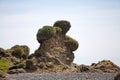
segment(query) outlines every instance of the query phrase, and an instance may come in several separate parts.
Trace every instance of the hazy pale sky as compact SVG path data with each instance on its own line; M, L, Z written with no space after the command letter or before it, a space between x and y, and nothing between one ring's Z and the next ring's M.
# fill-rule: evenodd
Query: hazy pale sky
M75 53L75 57L74 62L78 64L83 64L90 65L91 63L100 61L104 59L110 60L114 62L116 64L120 66L120 0L0 0L0 47L7 49L17 44L22 45L28 45L30 48L32 54L39 46L39 44L36 39L36 34L39 28L43 27L45 25L53 25L56 20L66 20L70 21L72 26L68 33L67 34L72 37L76 39L79 43L79 47L77 51L73 52Z

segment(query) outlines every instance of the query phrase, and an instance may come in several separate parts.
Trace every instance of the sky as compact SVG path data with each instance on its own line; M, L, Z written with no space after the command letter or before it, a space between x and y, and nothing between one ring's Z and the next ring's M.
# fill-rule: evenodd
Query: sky
M68 35L75 39L79 42L79 48L74 52L75 56L74 63L81 64L89 65L92 63L97 63L98 61L105 60L110 60L116 64L120 66L120 0L0 0L0 47L5 48L3 49L8 49L17 44L20 45L28 45L30 48L32 54L40 45L36 39L36 35L39 28L41 28L46 25L52 26L56 20L66 20L70 22L72 26L67 34Z

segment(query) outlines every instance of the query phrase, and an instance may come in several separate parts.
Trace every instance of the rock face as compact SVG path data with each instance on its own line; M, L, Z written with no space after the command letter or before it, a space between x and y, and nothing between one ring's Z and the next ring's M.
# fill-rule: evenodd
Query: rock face
M39 49L35 51L35 53L36 57L41 59L41 61L51 62L55 64L65 64L70 65L72 62L74 58L73 50L74 52L78 47L78 42L70 37L69 38L66 34L68 30L69 30L71 26L69 22L67 21L58 21L56 22L55 22L54 26L44 26L43 28L39 29L37 35L37 39L40 44L40 45Z

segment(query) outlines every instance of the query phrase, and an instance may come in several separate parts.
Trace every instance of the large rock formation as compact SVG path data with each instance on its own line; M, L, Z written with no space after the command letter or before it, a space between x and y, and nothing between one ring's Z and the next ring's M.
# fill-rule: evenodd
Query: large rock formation
M118 72L120 71L119 67L115 66L112 62L108 60L104 60L96 64L92 64L91 66L81 65L79 65L79 66L73 63L74 58L74 54L73 51L75 51L78 47L78 42L70 37L66 35L66 34L71 27L71 26L70 22L62 20L63 21L56 21L53 26L43 26L43 28L40 28L37 33L37 39L40 44L40 46L35 52L35 53L29 56L29 60L27 61L26 62L26 67L28 70L29 72L29 69L35 70L39 72ZM31 65L27 65L28 61L32 64Z
M64 68L64 67L69 65L70 67L72 63L74 58L74 54L73 51L75 51L78 47L78 42L70 37L66 35L66 34L70 28L71 26L71 24L67 21L61 20L63 21L58 21L52 26L44 26L44 27L39 29L37 33L37 39L40 44L40 47L35 51L34 56L32 59L34 60L35 65L36 65L40 67L47 68L56 68L54 67L59 66L59 68ZM61 66L63 67L60 67Z

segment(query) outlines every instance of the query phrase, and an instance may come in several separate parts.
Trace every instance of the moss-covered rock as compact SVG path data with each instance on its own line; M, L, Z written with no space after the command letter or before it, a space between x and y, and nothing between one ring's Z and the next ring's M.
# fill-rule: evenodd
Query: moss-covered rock
M20 58L26 59L27 59L27 58L29 55L30 50L28 46L24 45L16 45L14 46L10 49L11 51L12 56L16 56L14 57L18 58L22 59Z
M53 26L56 27L58 27L62 29L62 33L65 34L66 34L68 30L69 30L71 26L70 22L63 20L58 20L60 21L56 21Z
M75 51L78 47L79 44L78 43L75 39L73 39L70 37L66 35L65 38L64 43L65 41L65 45L69 48L70 48L71 51Z
M67 65L71 65L72 61L73 63L74 55L72 51L75 51L78 47L78 42L75 40L67 36L66 35L66 34L70 28L71 27L70 22L63 20L59 20L61 21L56 21L53 27L51 26L45 26L42 28L38 30L37 35L37 39L40 44L40 47L35 51L34 56L30 59L34 59L36 63L35 64L39 67L44 69L46 68L50 69L52 68L56 68L52 66L50 65L53 64L57 67L57 66L62 65L60 66L64 65L63 66ZM62 68L61 69L62 71Z
M37 68L37 70L42 68L43 69L46 71L54 71L55 67L56 67L63 66L71 65L72 61L73 63L74 55L72 51L73 51L77 49L78 45L77 41L69 37L66 37L66 34L68 30L69 30L71 26L69 22L64 20L60 20L62 21L56 21L54 25L55 26L43 26L43 28L40 28L37 33L36 35L37 39L40 44L40 47L31 55L29 55L29 47L28 47L25 45L16 45L11 48L12 49L6 50L8 51L6 52L11 54L11 62L13 62L12 66L8 69L12 70L16 70L20 68L23 68L27 71L36 70ZM21 62L25 62L25 69L24 66L24 65L21 64ZM60 68L59 70L63 70L63 68L61 67Z
M43 40L46 40L52 37L56 32L55 28L51 26L44 26L44 27L38 30L37 35L37 39L40 44Z
M15 47L14 49L12 48L13 49L12 56L16 56L14 57L19 58L21 59L23 54L24 54L24 52L22 48L20 47Z

